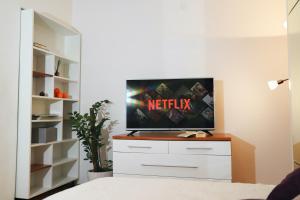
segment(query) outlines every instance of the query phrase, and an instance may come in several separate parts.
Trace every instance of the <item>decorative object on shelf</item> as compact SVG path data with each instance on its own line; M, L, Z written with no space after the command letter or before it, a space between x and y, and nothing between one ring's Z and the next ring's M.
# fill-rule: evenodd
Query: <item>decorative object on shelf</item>
M39 43L38 42L34 42L33 45L34 46L45 50L49 51L49 49L47 49L47 46Z
M58 98L71 98L69 94L66 92L61 91L59 88L55 88L54 91L54 96Z
M59 93L58 93L56 97L61 98L63 97L61 92Z
M54 96L57 97L60 92L60 89L59 88L55 88L54 91Z
M60 116L56 114L32 114L32 120L45 120L50 119L57 118Z
M62 94L62 98L68 98L69 96L67 92L63 92Z
M37 119L41 116L33 114L32 114L32 120L39 120Z
M290 79L283 79L279 80L272 80L268 81L268 85L270 90L275 90L278 86L279 85L289 80Z
M57 67L56 66L55 76L60 76L59 70L60 62L62 61L58 60Z
M70 117L72 125L72 130L76 132L77 136L82 143L86 156L85 160L89 160L93 165L93 169L88 171L90 172L88 174L91 179L98 177L103 177L108 175L112 175L112 161L106 159L107 155L106 151L108 143L108 137L103 133L105 132L109 134L107 130L105 130L104 125L106 121L111 120L108 116L109 114L106 109L107 109L107 105L111 103L109 100L104 100L99 102L94 103L90 109L89 108L89 113L81 114L76 111L72 113ZM112 127L108 127L109 130Z
M39 96L48 96L48 94L43 91L42 90L39 94Z
M59 88L55 88L54 91L54 96L58 98L63 98L63 93Z
M51 127L47 127L49 128L37 128L33 129L32 134L32 143L45 143L52 142L57 140L57 128Z

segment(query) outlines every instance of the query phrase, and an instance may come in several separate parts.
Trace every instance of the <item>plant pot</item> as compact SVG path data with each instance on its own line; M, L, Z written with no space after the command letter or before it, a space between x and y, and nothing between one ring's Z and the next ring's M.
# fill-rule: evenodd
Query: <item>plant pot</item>
M89 181L99 178L108 177L112 177L113 175L112 171L100 172L94 172L88 171L88 179Z

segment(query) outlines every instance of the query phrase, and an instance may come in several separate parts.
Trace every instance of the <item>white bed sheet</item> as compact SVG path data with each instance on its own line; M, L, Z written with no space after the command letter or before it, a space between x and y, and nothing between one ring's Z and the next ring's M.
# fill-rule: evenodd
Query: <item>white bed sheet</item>
M207 181L197 181L191 180L169 179L143 178L114 177L102 178L91 181L61 192L46 198L48 200L225 200L248 199L265 199L274 187L273 185L253 184L230 183Z

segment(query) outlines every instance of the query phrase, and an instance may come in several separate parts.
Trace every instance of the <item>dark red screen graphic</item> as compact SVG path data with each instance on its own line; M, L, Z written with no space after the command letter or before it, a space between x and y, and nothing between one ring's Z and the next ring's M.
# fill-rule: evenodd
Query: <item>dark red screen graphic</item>
M148 111L155 110L165 110L169 109L169 110L173 108L177 110L191 110L190 105L190 100L192 99L178 99L180 100L174 99L158 99L154 100L148 100L147 104L148 106Z

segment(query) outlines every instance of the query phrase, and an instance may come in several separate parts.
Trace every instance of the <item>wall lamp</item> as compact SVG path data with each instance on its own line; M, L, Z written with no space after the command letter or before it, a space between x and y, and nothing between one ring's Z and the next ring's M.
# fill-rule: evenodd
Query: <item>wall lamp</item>
M268 81L268 85L270 90L275 90L278 86L279 85L289 80L290 79L284 79L280 80L272 80Z

